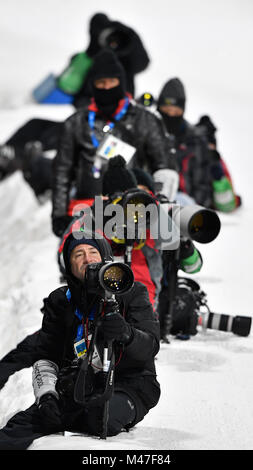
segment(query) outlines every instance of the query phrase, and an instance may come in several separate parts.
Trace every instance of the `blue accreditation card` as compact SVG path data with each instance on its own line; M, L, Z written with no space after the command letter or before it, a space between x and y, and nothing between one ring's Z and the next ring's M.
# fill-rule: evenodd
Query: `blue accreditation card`
M81 358L85 356L87 352L86 344L84 339L82 339L74 343L74 347L75 353L77 357L77 358Z

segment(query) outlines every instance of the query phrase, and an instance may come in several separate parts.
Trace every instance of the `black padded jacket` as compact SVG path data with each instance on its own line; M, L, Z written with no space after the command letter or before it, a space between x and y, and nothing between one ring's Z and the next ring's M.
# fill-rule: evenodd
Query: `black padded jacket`
M60 140L58 152L54 161L53 202L53 217L61 217L67 214L71 188L75 188L75 199L81 199L91 198L102 193L102 172L100 178L95 178L93 172L96 149L92 143L91 130L88 121L88 107L76 112L65 121ZM116 122L112 132L114 136L135 147L136 152L130 165L146 169L152 174L159 169L167 168L178 169L173 155L169 153L163 126L161 120L155 115L131 100L128 110L121 120ZM95 122L94 134L100 144L105 136L104 129L106 121L101 115L97 114Z
M116 350L115 389L127 392L135 401L137 408L137 421L143 418L149 409L156 405L160 396L160 386L156 379L156 372L154 358L159 350L159 323L155 318L146 287L137 281L130 292L118 298L121 306L121 311L127 321L132 327L133 335L130 344L124 347L117 345ZM0 372L1 378L5 382L11 374L23 368L30 367L39 359L47 359L56 363L60 370L70 364L75 357L73 347L79 321L76 315L74 302L68 300L66 296L67 285L54 290L44 301L44 305L42 309L44 316L41 330L26 338L0 361ZM97 347L100 351L103 344L101 333L97 337Z

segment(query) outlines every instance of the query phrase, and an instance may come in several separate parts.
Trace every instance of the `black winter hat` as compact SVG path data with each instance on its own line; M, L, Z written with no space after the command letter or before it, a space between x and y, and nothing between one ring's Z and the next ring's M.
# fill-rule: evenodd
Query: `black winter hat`
M74 248L76 246L80 244L87 244L96 247L100 253L103 262L108 261L113 261L113 256L112 251L110 245L104 237L99 238L95 238L95 233L88 232L84 227L82 230L78 231L76 230L71 232L66 239L64 244L63 251L63 257L65 266L66 274L71 276L70 260L70 256L71 252Z
M67 255L70 260L71 253L75 247L81 244L86 244L92 246L98 250L100 253L100 248L97 242L96 243L96 239L92 239L80 238L82 239L76 238L78 239L73 238L70 242L68 246L68 251Z
M103 195L111 195L117 193L115 192L120 192L125 191L129 189L137 187L137 181L135 176L131 171L126 168L126 163L124 159L120 154L110 159L109 162L108 167L103 177L102 190Z
M159 106L168 105L172 105L177 106L184 110L185 108L186 97L184 87L181 81L177 78L173 78L168 81L163 87L159 96L158 100L158 108L160 107Z
M154 193L155 191L155 186L154 181L151 175L147 172L142 169L138 168L133 168L131 171L133 172L137 180L137 184L139 184L148 187L148 189Z
M116 77L120 79L121 85L123 89L125 86L125 74L124 70L122 66L118 60L117 57L113 51L109 49L104 49L97 54L94 58L94 62L91 71L91 77L93 81L100 78L112 78Z

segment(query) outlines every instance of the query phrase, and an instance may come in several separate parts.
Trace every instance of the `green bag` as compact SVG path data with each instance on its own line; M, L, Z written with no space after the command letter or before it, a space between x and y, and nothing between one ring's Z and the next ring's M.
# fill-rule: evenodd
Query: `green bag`
M230 182L227 177L224 176L224 177L219 180L215 180L212 182L213 186L213 200L215 208L223 212L229 212L235 209L236 207L236 201L232 186Z
M58 78L57 83L58 83L58 87L66 93L71 94L75 94L79 91L88 72L93 62L93 61L85 52L81 52L74 57L71 61L70 64Z

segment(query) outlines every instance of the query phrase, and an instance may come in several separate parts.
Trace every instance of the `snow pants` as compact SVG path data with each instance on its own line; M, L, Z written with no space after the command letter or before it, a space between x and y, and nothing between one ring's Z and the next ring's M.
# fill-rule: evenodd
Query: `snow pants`
M6 144L14 147L16 156L17 168L23 169L24 159L25 158L24 149L25 145L29 142L36 141L40 141L43 146L43 151L52 150L56 150L57 148L63 124L63 122L52 121L41 119L32 119L19 128L9 139ZM41 195L46 191L52 189L53 167L53 160L42 155L34 157L30 163L29 172L29 178L25 178L27 182L32 188L37 196Z
M38 407L34 404L26 410L18 413L9 420L5 427L0 430L0 450L24 450L28 448L33 441L48 434L43 428ZM61 431L77 432L81 432L93 435L100 435L102 428L102 421L103 407L93 407L88 410L80 409L71 413L62 414L63 427ZM114 392L109 402L109 409L108 430L107 435L111 436L119 434L123 428L132 423L135 419L135 407L133 402L128 395L122 392Z
M43 149L46 150L57 149L60 135L63 126L63 122L54 121L42 119L33 119L28 121L21 127L7 140L6 144L14 147L18 151L22 151L26 143L33 141L39 141L43 144Z

